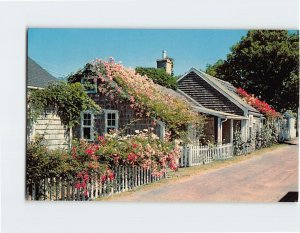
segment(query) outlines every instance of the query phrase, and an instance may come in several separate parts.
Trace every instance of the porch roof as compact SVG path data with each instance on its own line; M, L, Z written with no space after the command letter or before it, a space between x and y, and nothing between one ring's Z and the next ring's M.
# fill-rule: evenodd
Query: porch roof
M225 118L238 120L249 119L248 117L232 114L224 112L214 110L203 107L198 106L194 106L194 109L199 112L215 116L222 118Z

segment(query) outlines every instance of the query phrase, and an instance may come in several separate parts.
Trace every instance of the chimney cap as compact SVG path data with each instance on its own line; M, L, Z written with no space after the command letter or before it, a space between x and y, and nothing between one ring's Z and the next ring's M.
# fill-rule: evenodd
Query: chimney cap
M167 58L167 52L168 51L164 50L162 52L162 58L165 59Z

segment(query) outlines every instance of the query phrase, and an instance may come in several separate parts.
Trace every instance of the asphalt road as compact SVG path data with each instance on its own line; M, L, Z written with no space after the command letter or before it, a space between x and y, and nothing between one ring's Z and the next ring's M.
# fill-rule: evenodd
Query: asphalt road
M289 192L298 192L298 143L295 139L291 144L241 162L222 168L206 172L198 175L194 175L190 177L181 179L147 190L141 190L128 195L123 195L117 196L111 200L113 201L152 202L277 202Z

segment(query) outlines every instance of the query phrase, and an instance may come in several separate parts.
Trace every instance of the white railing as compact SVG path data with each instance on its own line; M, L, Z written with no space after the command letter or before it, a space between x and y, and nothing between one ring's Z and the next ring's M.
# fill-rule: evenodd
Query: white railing
M80 201L98 199L96 198L110 196L115 194L132 190L136 187L146 184L155 182L161 179L166 177L166 173L164 173L163 177L159 177L152 175L151 169L147 169L137 166L120 166L114 169L115 179L102 182L100 176L91 178L87 183L85 188L76 188L75 181L64 179L60 177L58 178L47 178L43 179L39 182L26 185L26 200L47 200L54 201L61 200Z
M184 146L183 145L181 154L180 163L181 167L193 166L205 164L209 163L215 160L224 160L232 157L233 155L233 145L233 143L226 144L214 146L206 146L190 145Z

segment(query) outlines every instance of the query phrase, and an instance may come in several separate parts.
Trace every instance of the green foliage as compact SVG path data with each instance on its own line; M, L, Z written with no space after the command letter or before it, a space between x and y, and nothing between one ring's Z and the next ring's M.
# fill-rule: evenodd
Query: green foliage
M206 69L206 73L212 76L217 77L218 75L217 71L218 67L222 66L224 63L224 61L220 59L214 64L212 66L211 64L207 64Z
M234 133L233 143L234 151L234 155L240 155L244 154L244 151L245 149L248 145L248 143L242 139L242 137L240 129L237 129Z
M150 68L138 67L134 70L141 75L145 75L149 78L151 78L154 82L154 83L167 87L167 88L176 89L177 85L176 78L173 76L166 73L164 69L160 68L156 69L157 68Z
M297 113L292 111L293 110L288 110L284 113L286 113L294 118L297 118Z
M73 177L81 170L80 165L77 161L73 160L68 154L68 151L63 149L49 150L45 144L44 146L44 140L42 136L37 136L34 140L27 144L26 157L26 184L34 183L38 183L41 179L46 178L50 178L61 177L69 179Z
M278 133L276 128L274 124L267 124L263 126L260 132L258 131L256 134L256 149L264 148L269 147L278 142Z
M214 76L230 82L237 87L241 87L274 107L278 112L283 112L287 109L291 109L296 112L298 107L299 91L299 34L291 34L284 30L250 30L244 38L231 48L231 53L227 55L227 59L223 61L219 60L216 64L207 66L206 72Z
M34 121L43 113L46 108L55 109L63 124L70 128L79 123L81 111L90 110L98 111L99 107L86 93L83 86L79 83L75 83L69 84L65 82L60 82L58 83L51 83L47 88L43 89L36 89L31 91L28 95L28 117Z

